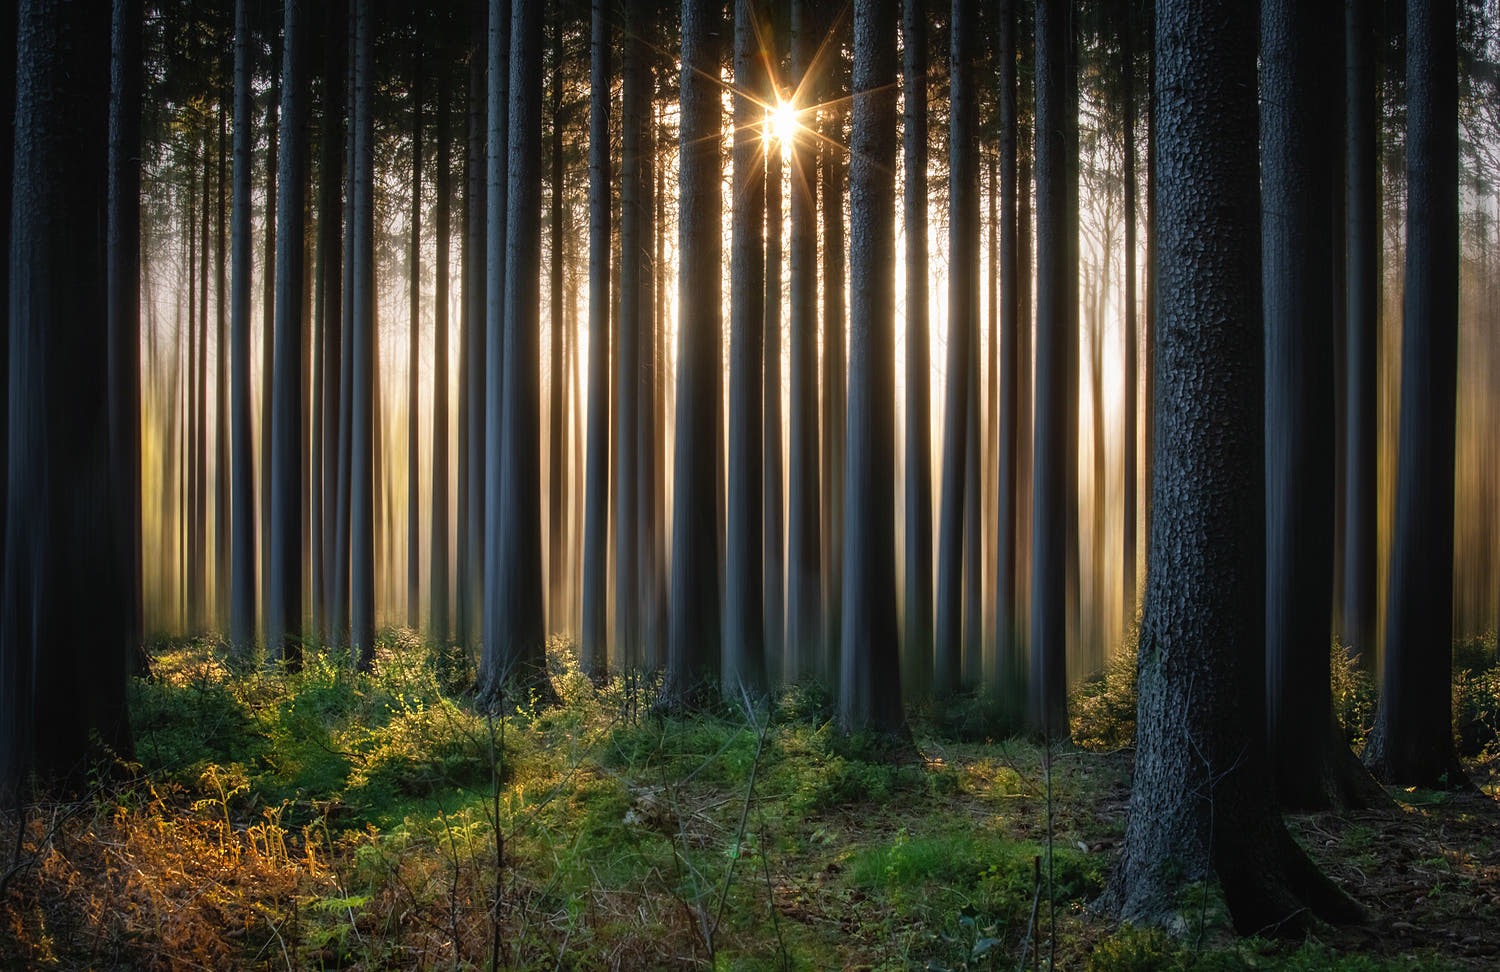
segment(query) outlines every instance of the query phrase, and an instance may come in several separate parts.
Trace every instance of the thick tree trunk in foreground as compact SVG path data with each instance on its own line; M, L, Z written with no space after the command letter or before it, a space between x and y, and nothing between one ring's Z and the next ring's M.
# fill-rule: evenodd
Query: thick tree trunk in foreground
M540 310L541 144L543 0L517 0L512 8L510 37L509 146L507 221L504 252L506 265L502 429L497 467L502 473L491 536L498 536L494 583L486 623L487 634L481 676L481 694L494 702L521 703L529 697L541 704L556 700L546 670L540 481Z
M768 28L758 22L761 6L754 0L735 0L733 65L735 74L731 264L730 269L731 312L725 615L724 620L724 693L729 700L738 700L742 691L760 694L766 686L763 589L762 480L762 380L764 309L765 142L761 133L764 110L750 94L762 89L764 68L757 37Z
M904 570L904 684L910 697L924 697L930 691L933 661L932 501L928 294L928 92L927 14L922 0L903 0L903 189L906 291L905 345Z
M114 489L109 432L112 400L106 248L99 229L106 219L107 115L110 59L109 6L103 3L66 5L30 0L20 5L15 48L17 59L10 267L10 422L4 583L0 614L0 799L25 801L33 780L72 788L88 781L92 760L132 756L125 695L131 610L129 584L118 547L125 534Z
M850 258L851 308L844 538L843 611L839 717L844 730L896 733L905 725L901 693L894 548L895 402L895 278L896 44L898 0L871 0L857 8L854 15L854 59L850 181Z
M594 0L592 11L589 166L589 324L587 450L585 461L584 538L582 556L582 611L580 641L581 664L585 672L596 679L606 674L608 663L606 600L609 435L610 267L610 204L609 103L611 38L608 0Z
M1409 0L1407 7L1407 234L1400 421L1395 530L1392 544L1381 699L1376 724L1363 756L1378 779L1402 785L1457 786L1466 781L1454 751L1451 718L1454 472L1458 313L1458 207L1456 26L1454 0Z
M1264 742L1265 442L1258 191L1255 11L1230 0L1161 0L1157 7L1158 50L1161 309L1156 508L1163 514L1152 521L1147 605L1141 638L1136 765L1125 844L1103 902L1126 921L1181 927L1184 884L1202 881L1220 886L1237 930L1299 934L1314 918L1354 920L1359 909L1325 878L1287 834L1274 804Z
M679 202L680 253L678 386L677 390L672 565L666 694L669 704L691 703L719 675L722 632L718 576L720 559L715 506L720 477L714 467L715 426L720 422L721 300L720 98L716 77L720 47L718 6L707 0L683 0L682 17L681 112Z

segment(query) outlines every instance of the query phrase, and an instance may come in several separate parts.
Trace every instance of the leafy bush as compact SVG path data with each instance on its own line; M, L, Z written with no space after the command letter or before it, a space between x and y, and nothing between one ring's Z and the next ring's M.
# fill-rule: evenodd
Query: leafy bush
M1086 681L1075 690L1070 700L1071 729L1074 743L1082 748L1097 751L1112 751L1133 745L1136 724L1137 661L1133 635L1102 674Z
M1330 653L1331 697L1335 716L1347 742L1355 748L1361 747L1373 727L1377 702L1378 688L1374 675L1361 666L1360 658L1335 642Z

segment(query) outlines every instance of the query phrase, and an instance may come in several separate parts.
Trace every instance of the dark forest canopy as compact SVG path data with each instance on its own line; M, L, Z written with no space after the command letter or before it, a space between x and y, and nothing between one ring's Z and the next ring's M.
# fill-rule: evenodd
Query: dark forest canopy
M556 702L547 653L575 652L590 678L652 678L662 713L755 703L791 684L819 685L841 730L910 742L909 716L978 696L987 732L1069 739L1069 691L1140 645L1138 773L1121 864L1104 900L1124 918L1170 924L1179 880L1220 881L1236 928L1359 915L1280 826L1280 808L1379 805L1381 783L1452 787L1464 779L1452 742L1450 644L1494 630L1500 611L1500 393L1500 6L1493 0L1134 0L546 3L541 0L100 0L66 5L26 0L1 40L8 199L5 529L0 609L0 793L83 779L97 745L128 757L127 679L148 673L147 638L217 638L237 665L297 667L323 650L368 673L382 631L399 625L477 662L470 703L493 712ZM1384 680L1365 770L1333 727L1330 642Z

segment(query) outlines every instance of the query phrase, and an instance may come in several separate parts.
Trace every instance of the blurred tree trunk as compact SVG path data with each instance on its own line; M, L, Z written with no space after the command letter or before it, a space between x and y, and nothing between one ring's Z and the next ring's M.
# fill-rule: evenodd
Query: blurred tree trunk
M414 50L409 94L411 109L411 188L409 218L408 269L409 295L408 326L407 463L406 623L409 628L416 629L420 626L420 437L419 433L420 391L421 269L423 96L420 40L413 39Z
M373 53L375 24L371 0L354 0L353 119L350 206L351 213L348 261L352 268L350 330L352 372L350 440L350 642L357 668L368 672L374 660L374 573L375 482L374 441L377 431L374 372L379 340L375 316L374 243L374 147L373 118L374 76Z
M435 203L436 243L432 445L429 638L436 645L445 647L450 641L449 472L449 333L451 165L450 102L450 73L441 70L437 77Z
M253 468L250 321L251 279L251 189L253 160L251 43L255 42L250 30L249 0L235 0L234 81L235 92L233 144L234 178L231 236L232 253L230 310L231 418L232 455L231 464L232 566L230 628L230 647L242 659L251 652L255 641L256 506L254 501Z

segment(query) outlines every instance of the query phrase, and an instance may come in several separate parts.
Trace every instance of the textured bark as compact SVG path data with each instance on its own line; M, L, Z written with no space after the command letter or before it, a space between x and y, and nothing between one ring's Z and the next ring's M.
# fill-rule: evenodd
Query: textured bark
M376 468L374 462L375 413L374 368L376 339L374 263L373 74L374 15L371 0L354 0L353 119L350 207L351 212L348 259L353 270L350 282L351 405L350 440L350 642L357 668L368 671L374 657L374 546Z
M721 341L721 288L720 113L718 72L721 20L716 3L705 0L684 0L682 7L682 41L679 206L679 338L672 562L666 700L673 704L692 703L719 674L721 636L718 535L715 510L720 478L714 466L715 427L721 420L720 401Z
M840 724L845 731L899 732L905 724L901 693L894 548L895 406L895 181L897 101L896 32L899 0L871 0L856 9L854 19L853 115L850 148L850 253L851 315L845 481L843 625L839 703Z
M12 192L0 189L0 456L6 455L8 446L9 376L9 298ZM12 109L15 104L16 80L16 39L17 17L7 16L0 19L0 104ZM0 186L11 186L14 167L14 126L0 124ZM0 475L0 510L4 510L7 500L7 475ZM168 482L166 468L173 451L169 436L167 448L163 452L163 481ZM4 556L5 545L3 531L0 529L0 559ZM161 519L164 540L169 518L164 515ZM168 558L162 557L163 571ZM168 417L169 430L173 420ZM164 541L163 551L169 548Z
M1347 326L1345 472L1342 627L1340 640L1356 653L1364 670L1374 672L1377 647L1377 460L1378 430L1376 357L1379 340L1380 249L1381 241L1378 167L1378 95L1375 66L1377 12L1372 4L1355 0L1345 0L1345 32L1347 75L1345 80L1347 193L1346 269L1347 294L1345 308Z
M1407 7L1407 237L1395 529L1392 544L1381 699L1376 724L1363 757L1377 779L1402 785L1457 786L1467 782L1454 752L1451 716L1454 473L1458 311L1458 211L1456 22L1454 0L1409 0Z
M928 91L927 14L922 0L903 0L903 187L906 299L905 339L904 576L904 654L903 681L910 697L925 697L930 690L933 660L932 487L928 297Z
M305 208L304 195L307 164L307 99L305 10L301 0L287 0L283 30L282 97L279 141L277 215L278 233L276 310L274 332L269 464L271 469L269 569L265 643L275 659L293 667L300 664L303 630L301 534L303 513L300 470L304 429L302 406L303 281Z
M1219 885L1238 931L1298 935L1316 918L1354 920L1359 910L1321 874L1287 833L1274 806L1264 744L1265 439L1258 195L1255 12L1252 6L1226 0L1162 0L1157 7L1161 209L1156 213L1161 251L1161 311L1156 506L1163 514L1152 522L1146 613L1140 649L1136 766L1124 847L1104 901L1125 920L1185 929L1183 887L1196 881Z
M1076 317L1069 312L1069 277L1076 275L1076 263L1070 262L1076 244L1069 241L1067 117L1077 104L1067 97L1066 65L1071 27L1071 0L1039 0L1036 10L1036 153L1037 303L1034 424L1031 633L1031 675L1029 719L1032 730L1052 739L1069 735L1066 707L1067 572L1071 522L1076 516L1076 492L1068 468L1077 438L1075 404L1067 400L1076 382L1077 348Z
M9 259L10 417L4 584L0 612L0 795L10 807L29 800L33 781L75 789L86 785L95 760L132 757L126 706L130 596L121 553L120 505L113 493L109 414L112 402L106 244L99 231L107 216L108 105L110 101L110 7L105 3L67 5L27 0L16 13L13 202Z
M253 165L251 121L251 42L249 0L235 0L235 92L233 150L234 178L231 237L231 339L229 351L231 371L231 430L232 444L231 521L232 567L230 623L230 646L242 658L253 648L255 636L256 511L252 478L250 322L251 278L251 170Z
M789 488L787 522L787 677L793 681L828 676L821 667L823 638L822 620L819 480L817 299L817 201L816 152L809 136L799 133L790 154L789 349ZM792 74L800 90L807 90L819 43L819 31L809 0L791 0Z
M438 76L436 132L437 154L434 174L436 241L431 506L429 637L437 645L447 644L450 638L449 475L449 329L451 169L450 103L449 98L450 81L445 71Z
M589 175L589 326L587 452L585 459L584 538L582 556L582 609L580 652L583 670L596 679L606 674L608 657L606 605L606 579L609 482L609 452L610 248L610 208L609 97L611 62L610 6L606 0L593 0L591 33Z
M733 61L735 82L730 274L730 346L727 513L723 691L729 700L739 700L743 691L759 695L766 689L763 583L762 487L763 459L761 438L765 263L765 155L761 121L765 111L751 93L763 89L764 66L757 39L764 30L757 0L735 0Z
M499 544L487 553L494 556L495 579L486 615L485 651L481 670L482 696L498 704L524 703L529 697L541 705L556 700L546 670L540 495L540 370L541 150L543 7L541 0L516 0L511 9L510 52L507 225L503 244L498 246L492 222L490 247L505 254L505 305L503 399L499 457L490 469L501 471L495 522L490 529ZM492 114L492 147L496 123Z

